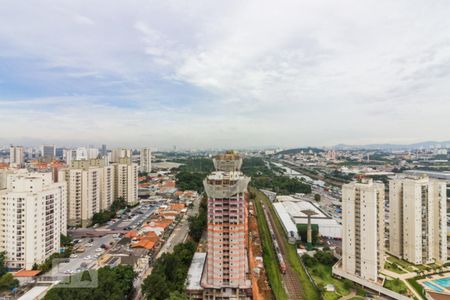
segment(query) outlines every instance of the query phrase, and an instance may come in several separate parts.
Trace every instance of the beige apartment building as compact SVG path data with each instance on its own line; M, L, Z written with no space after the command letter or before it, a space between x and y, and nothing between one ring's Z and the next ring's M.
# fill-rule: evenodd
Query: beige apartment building
M369 281L376 282L379 272L383 269L384 261L384 210L385 188L384 184L375 182L370 179L364 179L359 182L354 182L343 185L342 190L342 263L343 271Z
M138 165L131 162L131 158L120 158L119 161L113 164L114 170L114 181L115 197L117 198L121 197L130 205L136 204L138 200Z
M415 264L442 263L447 260L447 221L446 211L447 209L446 182L439 180L426 177L419 177L410 176L406 177L399 177L392 179L389 183L389 250L391 254Z
M66 234L67 225L66 204L67 199L66 190L66 183L62 182L58 183L53 182L51 173L29 173L25 170L20 170L7 176L7 188L0 191L0 210L1 214L0 223L0 251L6 251L7 255L6 266L15 269L32 269L33 265L43 263L50 255L59 251L60 247L60 234Z
M94 159L90 160L86 160L72 161L71 167L60 170L58 176L59 181L63 181L67 182L68 198L68 224L71 226L80 226L84 227L89 225L94 214L109 208L115 198L114 191L114 168L111 166L103 166L103 160L99 159Z
M151 162L151 149L149 148L144 148L140 149L140 172L150 173L152 169Z

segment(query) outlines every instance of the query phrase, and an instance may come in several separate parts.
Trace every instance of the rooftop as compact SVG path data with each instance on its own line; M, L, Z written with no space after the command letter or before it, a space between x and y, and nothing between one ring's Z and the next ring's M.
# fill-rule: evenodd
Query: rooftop
M188 271L186 289L191 290L195 290L202 289L201 285L200 284L204 267L206 259L206 253L199 252L195 252L193 257L192 262Z
M15 273L14 274L15 277L33 277L38 275L38 274L42 272L39 270L21 270Z

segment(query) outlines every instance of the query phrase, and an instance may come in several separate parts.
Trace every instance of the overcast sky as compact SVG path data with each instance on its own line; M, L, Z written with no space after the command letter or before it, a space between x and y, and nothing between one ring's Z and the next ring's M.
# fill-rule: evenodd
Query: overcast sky
M384 143L407 143L428 140L450 140L450 1L379 1L278 1L191 1L113 1L34 1L0 0L0 142L25 144L47 142L63 145L92 144L167 147L225 148L275 145L284 146Z

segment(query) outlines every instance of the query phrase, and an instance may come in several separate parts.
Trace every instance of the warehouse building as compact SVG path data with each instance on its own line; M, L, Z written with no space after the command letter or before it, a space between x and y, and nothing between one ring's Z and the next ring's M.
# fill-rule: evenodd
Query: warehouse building
M308 210L313 210L316 214L311 217L311 224L317 224L319 229L319 235L323 237L341 239L341 225L335 220L329 216L317 205L311 202L305 200L301 200L290 196L278 196L274 206L281 221L287 233L288 237L292 238L290 231L296 229L298 224L308 224L308 216L301 211ZM296 237L298 239L298 232Z

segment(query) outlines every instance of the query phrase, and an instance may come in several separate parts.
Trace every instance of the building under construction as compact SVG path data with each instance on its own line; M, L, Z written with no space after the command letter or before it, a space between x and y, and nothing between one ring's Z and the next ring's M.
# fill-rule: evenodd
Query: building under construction
M195 298L199 299L200 293L202 299L220 299L239 300L252 298L251 282L249 278L248 253L248 213L248 195L247 188L250 178L243 175L240 170L242 163L242 157L236 153L231 151L218 156L214 160L215 171L208 175L204 182L204 187L208 196L207 233L207 251L200 284L197 289ZM188 294L193 295L187 288Z

